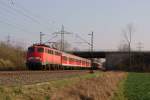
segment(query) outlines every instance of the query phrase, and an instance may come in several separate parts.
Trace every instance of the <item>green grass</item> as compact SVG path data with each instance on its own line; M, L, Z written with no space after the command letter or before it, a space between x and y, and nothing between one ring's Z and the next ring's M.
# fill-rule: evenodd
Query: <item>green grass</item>
M150 73L129 73L128 77L124 85L125 85L124 93L125 95L128 99L129 100L150 100Z
M125 96L124 92L125 90L124 91L125 87L124 89L125 85L124 85L126 80L122 80L119 85L118 90L115 92L112 100L128 100Z
M112 100L150 100L150 73L128 73L128 75L126 79L121 82L120 83L118 90L114 93L114 96Z

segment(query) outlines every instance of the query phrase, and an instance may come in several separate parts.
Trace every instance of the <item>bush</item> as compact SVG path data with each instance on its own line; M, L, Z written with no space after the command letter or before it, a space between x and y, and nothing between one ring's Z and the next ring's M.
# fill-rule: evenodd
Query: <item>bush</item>
M129 59L129 57L120 62L115 65L116 69L121 70L131 71L140 72L150 72L150 61L149 63L150 59L150 55L139 54L135 54L131 56L131 67L129 63L130 62Z
M20 70L25 69L25 49L24 51L22 47L17 47L16 45L16 47L9 44L9 45L3 42L1 42L0 45L0 70Z

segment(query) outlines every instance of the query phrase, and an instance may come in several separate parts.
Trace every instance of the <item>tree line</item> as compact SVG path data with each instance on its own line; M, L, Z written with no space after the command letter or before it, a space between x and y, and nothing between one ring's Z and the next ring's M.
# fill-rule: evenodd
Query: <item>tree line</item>
M19 46L20 45L14 46L5 42L0 42L0 70L22 70L26 69L25 64L26 52L23 47Z

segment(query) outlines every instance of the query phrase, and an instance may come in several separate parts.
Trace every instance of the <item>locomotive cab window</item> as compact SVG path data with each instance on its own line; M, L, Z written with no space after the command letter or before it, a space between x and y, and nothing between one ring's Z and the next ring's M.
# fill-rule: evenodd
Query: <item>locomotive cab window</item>
M42 52L40 53L44 52L44 48L39 48L38 47L37 52Z
M34 47L29 47L28 50L29 54L30 53L34 52Z

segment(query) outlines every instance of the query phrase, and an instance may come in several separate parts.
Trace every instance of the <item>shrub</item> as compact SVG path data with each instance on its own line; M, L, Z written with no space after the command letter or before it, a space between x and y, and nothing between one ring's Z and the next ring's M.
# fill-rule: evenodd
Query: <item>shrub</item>
M21 47L13 46L9 44L8 46L6 43L2 42L0 44L0 70L20 70L25 69L25 50Z

